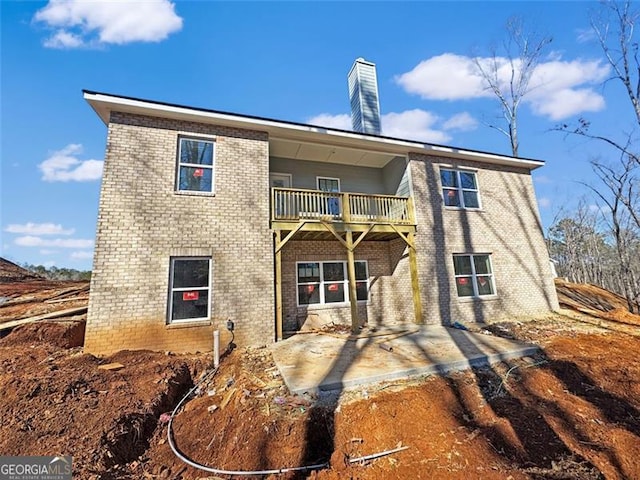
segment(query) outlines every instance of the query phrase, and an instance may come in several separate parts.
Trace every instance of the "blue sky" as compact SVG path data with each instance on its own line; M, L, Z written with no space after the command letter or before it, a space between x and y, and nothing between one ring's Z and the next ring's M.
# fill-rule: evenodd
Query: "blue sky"
M470 55L487 55L489 46L501 43L506 20L512 15L522 15L527 25L554 37L539 73L539 86L520 110L520 156L546 160L547 164L534 177L543 222L547 227L560 207L571 208L586 191L578 182L593 182L588 161L595 156L609 154L600 145L549 131L556 124L587 116L599 134L632 129L631 109L618 84L603 82L610 74L597 44L588 35L590 13L599 6L594 2L257 2L115 2L60 0L48 2L0 2L1 30L1 255L14 261L90 269L107 129L82 98L83 89L280 119L348 127L348 97L346 76L355 58L361 56L376 63L384 134L500 153L510 154L508 139L483 124L498 113L494 98L487 97L467 69Z

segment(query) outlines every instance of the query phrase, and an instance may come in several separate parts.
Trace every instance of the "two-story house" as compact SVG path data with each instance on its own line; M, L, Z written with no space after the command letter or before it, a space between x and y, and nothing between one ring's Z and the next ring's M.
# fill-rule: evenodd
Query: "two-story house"
M558 307L530 173L544 162L302 124L87 91L83 95L108 128L85 348L94 353L143 348L182 351L211 350L213 329L224 329L228 318L235 323L236 344L245 345L269 344L298 329L309 315L358 326L406 323L444 324L544 314Z

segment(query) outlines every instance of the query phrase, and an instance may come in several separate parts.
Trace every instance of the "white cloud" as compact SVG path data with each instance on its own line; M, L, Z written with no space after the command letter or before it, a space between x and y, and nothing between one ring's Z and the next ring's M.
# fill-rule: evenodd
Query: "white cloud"
M84 42L80 36L63 30L59 30L54 34L50 37L44 41L44 46L50 48L64 49L67 48L77 48L82 47Z
M455 100L468 99L491 95L485 90L482 78L477 74L477 70L471 58L450 53L446 53L420 62L414 69L398 76L394 79L408 92L418 95L425 99L438 100Z
M588 61L576 60L569 62L557 60L540 63L532 75L530 85L532 89L526 101L530 103L534 112L543 116L547 116L553 120L559 120L583 112L592 112L602 110L605 105L604 98L592 88L584 85L592 85L600 83L608 77L610 69L608 65L603 65L598 61Z
M77 260L86 259L92 259L93 257L93 252L91 251L75 251L71 253L70 258L73 259Z
M74 233L75 229L64 229L61 224L47 223L36 224L36 223L29 222L25 224L9 224L5 229L6 232L11 233L31 235L70 235Z
M325 127L334 128L345 130L352 130L352 124L350 115L346 114L342 114L332 115L327 113L323 113L313 117L309 119L306 123Z
M604 98L594 88L607 78L611 68L598 60L583 60L563 61L558 53L554 52L546 60L539 63L532 75L529 86L531 90L524 100L535 114L548 117L552 120L560 120L584 112L600 111L605 105ZM446 53L421 62L412 70L395 77L396 82L408 92L429 100L462 100L480 98L488 98L492 96L471 57ZM498 57L496 61L498 81L503 89L509 84L511 69L508 59ZM479 58L480 63L488 68L494 60L489 58ZM514 61L515 69L519 67L519 61Z
M431 112L417 109L396 113L392 113L386 114L381 116L382 130L383 134L388 136L434 143L443 143L448 141L452 138L447 133L440 129L435 128L440 119Z
M539 206L542 208L547 208L551 206L552 202L550 198L546 197L541 197L538 201Z
M467 112L462 112L451 117L443 123L442 127L447 130L470 131L476 129L479 122L474 118Z
M53 239L46 239L36 236L28 235L15 238L14 243L19 246L28 247L39 247L70 248L80 249L87 248L93 248L94 241L89 239L63 239L59 238Z
M40 252L39 253L43 255L48 255L60 253L56 250L46 249L42 249L38 251Z
M82 145L78 144L70 144L61 150L52 152L49 157L38 166L43 173L42 180L53 182L58 181L90 181L100 179L102 172L104 162L101 160L80 160L76 158L82 151Z
M34 21L41 22L54 31L52 35L44 41L44 46L51 48L73 48L88 47L104 44L116 44L120 45L133 42L159 42L182 28L183 19L175 13L175 4L168 0L138 0L132 1L110 0L50 0L46 6L36 12Z
M560 120L565 119L583 112L596 112L601 110L605 107L605 103L604 99L601 95L590 89L564 89L549 93L547 96L530 102L533 112L541 116L546 116L552 120Z

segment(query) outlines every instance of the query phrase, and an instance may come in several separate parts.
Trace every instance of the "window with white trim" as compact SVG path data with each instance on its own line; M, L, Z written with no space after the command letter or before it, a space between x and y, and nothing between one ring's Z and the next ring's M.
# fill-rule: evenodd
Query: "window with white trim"
M169 321L174 322L186 320L205 320L210 319L211 307L211 257L176 257L171 259L170 276L169 311Z
M208 140L181 137L179 140L178 157L177 178L177 191L194 192L213 193L214 179L215 149L215 142Z
M298 305L329 304L345 303L349 301L349 295L347 267L347 262L339 261L326 261L324 262L300 262L296 263L297 271L297 291ZM368 265L366 261L355 261L356 293L357 301L367 301L369 289L368 270Z
M458 297L480 297L484 296L495 295L495 288L490 255L488 254L479 254L467 255L454 254L453 257L455 280Z
M440 175L443 195L444 205L450 207L456 207L470 209L480 209L479 191L475 172L464 170L454 170L441 168Z

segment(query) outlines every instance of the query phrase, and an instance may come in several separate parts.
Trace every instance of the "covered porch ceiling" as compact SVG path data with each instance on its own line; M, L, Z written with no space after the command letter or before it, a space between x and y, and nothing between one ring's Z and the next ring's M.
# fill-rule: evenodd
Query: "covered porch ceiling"
M337 164L363 166L361 167L382 168L390 161L399 155L394 153L366 150L333 145L305 142L304 141L275 138L270 138L269 143L270 157L276 157Z

